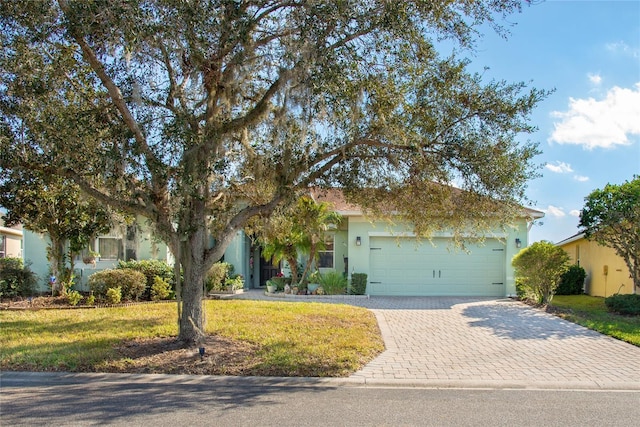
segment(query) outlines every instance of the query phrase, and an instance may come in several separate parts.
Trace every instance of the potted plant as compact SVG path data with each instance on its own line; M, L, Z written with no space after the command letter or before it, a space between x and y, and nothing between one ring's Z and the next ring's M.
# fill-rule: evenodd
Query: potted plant
M275 293L277 289L277 284L271 280L267 280L266 285L268 294L269 293Z
M96 259L101 256L100 255L99 253L92 250L89 250L88 254L84 256L83 257L82 259L84 264L91 265L95 268L96 264Z
M307 286L307 290L311 293L315 292L318 288L320 286L321 278L319 271L315 270L309 277Z

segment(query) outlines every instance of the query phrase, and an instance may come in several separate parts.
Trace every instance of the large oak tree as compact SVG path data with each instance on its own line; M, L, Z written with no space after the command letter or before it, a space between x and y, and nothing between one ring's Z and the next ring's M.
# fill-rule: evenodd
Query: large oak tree
M1 9L0 105L3 125L14 137L3 139L4 167L36 168L73 179L86 193L110 206L149 218L184 270L179 338L190 344L202 329L203 273L222 256L231 239L255 216L267 216L282 203L289 203L310 186L338 186L365 209L375 210L381 194L394 195L397 212L414 221L420 233L447 226L484 231L495 222L507 224L518 214L527 180L537 173L531 159L537 154L537 144L516 140L518 133L530 133L529 112L546 94L523 84L489 80L467 71L468 60L452 54L441 58L434 45L447 38L463 48L472 48L481 23L505 34L499 24L504 16L520 10L520 1L449 0L365 1L251 0L144 0L46 1L2 2ZM384 190L359 193L360 188ZM465 191L453 191L451 182Z

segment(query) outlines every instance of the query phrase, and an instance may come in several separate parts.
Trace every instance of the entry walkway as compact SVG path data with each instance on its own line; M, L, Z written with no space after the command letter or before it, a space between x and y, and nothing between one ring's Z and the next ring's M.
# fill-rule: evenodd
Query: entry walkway
M375 313L386 347L383 353L350 378L355 381L381 385L389 383L421 386L448 387L595 389L640 390L640 348L600 334L510 299L435 297L345 297L335 299L310 297L315 301L353 304L368 308ZM250 291L241 298L272 298ZM296 296L295 301L305 300Z

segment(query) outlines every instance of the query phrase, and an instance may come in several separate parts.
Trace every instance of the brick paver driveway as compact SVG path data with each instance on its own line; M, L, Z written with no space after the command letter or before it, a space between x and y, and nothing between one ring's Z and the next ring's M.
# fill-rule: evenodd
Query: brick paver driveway
M391 297L374 297L349 302L372 309L377 317L386 345L386 351L360 371L351 376L372 383L394 380L409 383L448 386L527 387L627 389L640 390L640 348L600 334L510 299Z
M233 298L344 303L369 308L375 313L387 348L381 355L350 377L356 383L381 384L397 384L438 387L541 388L640 390L640 348L600 334L510 299L458 297L357 297L353 296L277 298L265 296L263 291L254 290Z

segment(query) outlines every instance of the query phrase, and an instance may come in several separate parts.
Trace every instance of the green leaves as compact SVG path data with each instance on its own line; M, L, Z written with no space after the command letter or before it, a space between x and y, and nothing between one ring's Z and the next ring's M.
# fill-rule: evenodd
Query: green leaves
M516 275L516 282L521 284L530 296L534 298L539 304L549 304L551 300L564 272L569 268L568 264L570 259L569 255L562 249L547 241L534 242L532 245L520 251L512 260L512 264L515 269Z

